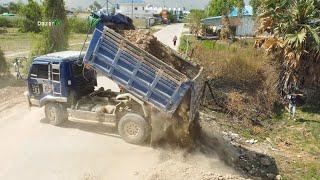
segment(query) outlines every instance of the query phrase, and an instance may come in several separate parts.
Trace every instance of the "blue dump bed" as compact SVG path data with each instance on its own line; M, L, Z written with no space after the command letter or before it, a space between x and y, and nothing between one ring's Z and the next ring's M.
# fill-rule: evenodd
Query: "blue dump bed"
M202 68L185 61L183 63L189 66L197 70L187 74L185 74L172 67L145 51L141 49L111 29L106 27L98 26L95 30L84 60L85 64L89 65L107 77L111 79L119 85L138 98L161 111L169 114L173 114L180 104L186 94L190 94L190 118L193 119L196 111L200 102L203 84L201 75L202 73Z

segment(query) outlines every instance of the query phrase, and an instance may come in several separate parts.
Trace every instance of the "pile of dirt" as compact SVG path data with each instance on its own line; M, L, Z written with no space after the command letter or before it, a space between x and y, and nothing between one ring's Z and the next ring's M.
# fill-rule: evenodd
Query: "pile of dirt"
M198 73L199 69L199 67L195 67L191 64L183 59L179 54L163 44L159 41L152 34L149 30L140 29L138 30L125 30L117 31L132 43L136 45L140 48L144 50L157 58L162 61L171 66L180 72L186 75L190 78L192 78Z
M149 180L164 180L168 179L183 180L232 180L243 180L246 179L236 175L223 175L212 172L202 169L199 167L193 166L189 164L177 161L172 160L168 160L160 164L151 170L144 179Z

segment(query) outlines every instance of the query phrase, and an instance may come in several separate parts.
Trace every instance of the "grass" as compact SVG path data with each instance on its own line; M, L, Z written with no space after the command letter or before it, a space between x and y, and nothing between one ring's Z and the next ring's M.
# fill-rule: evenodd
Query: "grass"
M255 133L251 129L245 128L238 123L233 122L230 117L222 113L213 112L217 122L227 131L231 131L239 134L246 139L254 139L258 140L258 143L266 143L267 138L270 140L272 148L279 150L275 151L267 148L265 148L265 144L261 144L263 150L275 157L281 175L285 180L298 179L308 180L310 179L319 180L320 178L320 123L320 112L306 111L306 107L302 106L297 109L297 121L290 120L287 112L283 109L282 113L269 119L259 133Z
M146 25L146 19L133 19L133 23L136 28L146 28L147 23Z
M30 33L21 33L13 30L9 33L0 34L0 45L1 49L5 52L13 52L11 53L17 52L26 51L30 50L33 44L37 38L38 34Z
M26 51L30 51L35 43L36 43L36 39L38 39L40 35L39 34L31 33L21 33L16 31L18 30L10 29L10 33L0 34L0 46L3 51L8 54L13 53ZM78 44L79 42L79 45L70 46L69 50L81 50L82 44L85 40L86 38L86 34L81 34L71 33L69 37L69 44ZM91 36L89 36L88 41L90 41Z
M0 90L9 86L14 87L21 87L25 86L26 82L23 80L16 80L16 78L14 76L10 75L9 75L5 77L0 77Z

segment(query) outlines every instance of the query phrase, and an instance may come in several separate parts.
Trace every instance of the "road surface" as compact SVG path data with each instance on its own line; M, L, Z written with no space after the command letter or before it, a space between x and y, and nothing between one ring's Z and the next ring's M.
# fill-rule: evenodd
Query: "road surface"
M183 32L187 32L189 30L185 28L184 29L184 24L180 23L179 24L175 24L169 25L163 28L159 31L154 34L155 37L161 42L167 45L173 49L176 50L178 49L180 42L180 38ZM177 44L178 45L174 46L173 41L174 36L177 36Z
M193 166L197 168L201 168L201 172L205 170L215 173L224 174L237 174L231 169L219 161L217 157L208 157L200 153L184 156L184 150L176 150L172 151L159 148L155 149L147 146L137 146L126 143L122 140L114 129L102 126L92 125L88 125L67 121L59 127L49 125L44 117L44 112L43 108L28 108L23 96L22 91L27 87L5 87L0 90L0 94L7 97L6 93L10 94L15 92L20 91L10 99L0 102L0 179L11 180L18 180L22 179L27 180L50 180L111 179L162 179L169 176L166 168L171 168L169 173L180 172L182 166L185 170L186 174L176 173L176 179L193 179L192 173L188 173L189 166ZM104 77L99 77L98 83L108 89L118 90L116 86L109 80ZM182 24L167 27L158 33L158 37L166 37L168 31L181 30ZM170 159L170 167L167 167L164 163ZM157 174L161 171L161 175Z

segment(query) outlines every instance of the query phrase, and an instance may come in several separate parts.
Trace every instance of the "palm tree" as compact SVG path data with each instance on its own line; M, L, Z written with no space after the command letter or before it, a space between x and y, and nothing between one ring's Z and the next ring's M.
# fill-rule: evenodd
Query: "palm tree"
M304 88L310 86L320 86L320 41L318 33L320 29L319 26L313 25L312 22L317 18L319 18L319 10L317 6L317 0L263 0L262 5L263 12L260 16L261 25L258 30L261 32L268 32L272 35L263 41L262 46L266 48L269 54L272 54L275 59L280 63L281 69L280 78L279 76L281 90L287 91L289 86L293 84Z

